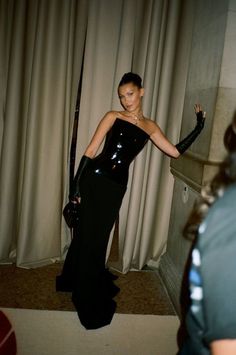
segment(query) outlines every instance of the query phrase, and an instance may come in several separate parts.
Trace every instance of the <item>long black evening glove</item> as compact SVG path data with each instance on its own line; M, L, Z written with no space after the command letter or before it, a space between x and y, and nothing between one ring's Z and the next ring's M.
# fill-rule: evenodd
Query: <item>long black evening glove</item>
M195 140L202 130L204 126L205 117L203 117L203 113L204 112L200 111L196 113L197 119L197 123L195 127L191 133L185 138L177 144L176 143L176 147L180 154L183 154L190 146Z
M70 201L72 201L76 198L80 197L80 192L79 185L80 179L82 175L88 166L92 159L84 155L83 155L80 161L79 166L77 170L76 174L73 180L72 185L70 188L69 197Z
M79 184L80 179L83 173L87 167L91 160L92 159L86 156L82 156L77 172L70 187L69 198L70 201L67 203L63 210L63 215L67 224L69 228L74 228L78 227L80 215L79 217L80 204L76 201L76 198L80 197Z

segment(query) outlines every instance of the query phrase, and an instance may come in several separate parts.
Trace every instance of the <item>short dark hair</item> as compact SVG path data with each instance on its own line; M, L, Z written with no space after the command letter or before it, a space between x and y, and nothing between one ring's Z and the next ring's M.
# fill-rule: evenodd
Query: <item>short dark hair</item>
M141 77L137 74L132 72L128 72L123 75L118 86L118 88L123 85L130 83L132 83L139 88L142 88L142 81Z

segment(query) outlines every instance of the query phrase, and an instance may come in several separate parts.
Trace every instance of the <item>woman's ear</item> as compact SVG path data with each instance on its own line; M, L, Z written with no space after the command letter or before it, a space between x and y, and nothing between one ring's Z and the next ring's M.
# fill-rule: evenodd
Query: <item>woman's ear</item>
M140 91L140 96L143 97L145 92L144 88L141 88Z

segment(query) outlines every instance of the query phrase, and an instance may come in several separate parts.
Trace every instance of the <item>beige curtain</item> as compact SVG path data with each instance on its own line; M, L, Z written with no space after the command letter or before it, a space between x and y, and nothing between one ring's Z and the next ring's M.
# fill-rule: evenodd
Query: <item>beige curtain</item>
M143 78L146 91L144 102L144 112L158 123L166 133L169 126L168 116L177 33L180 10L180 1L152 0L131 0L127 1L115 0L90 1L88 20L88 28L85 52L85 65L83 73L83 79L80 116L78 136L77 158L79 160L94 131L97 124L106 111L113 109L121 109L117 96L117 85L124 72L132 70L139 73ZM130 168L130 177L127 192L120 213L120 224L119 239L120 259L118 263L112 263L111 266L123 272L127 272L131 268L140 269L148 263L157 267L159 258L165 250L168 229L173 183L169 168L169 158L164 157L150 142ZM176 141L177 133L172 138Z
M168 231L172 195L173 181L169 168L170 159L157 150L155 146L150 144L146 152L135 162L134 169L131 181L131 186L129 202L129 207L127 211L123 210L122 220L126 219L122 235L125 235L122 245L123 249L121 261L122 270L125 272L131 268L140 269L147 264L151 266L157 267L160 257L165 250ZM144 83L146 90L144 105L144 111L159 124L170 140L176 141L176 136L169 136L168 131L169 125L178 124L170 121L169 113L171 104L171 94L177 34L180 11L180 1L154 1L151 12L151 19L149 22L149 31L142 35L134 63L134 70L143 73ZM147 50L144 57L144 47Z
M3 0L0 2L1 50L1 103L0 188L1 193L0 208L0 262L16 261L17 265L24 267L43 265L58 258L65 244L70 242L70 236L61 216L61 209L67 194L68 168L68 160L77 91L81 68L87 21L87 1L65 0Z
M0 25L4 33L0 32L1 46L1 96L0 151L1 155L0 178L1 199L0 204L0 258L2 262L16 259L18 265L27 267L41 265L57 260L65 253L70 242L70 235L61 216L61 210L68 195L68 159L77 89L80 76L82 56L84 61L77 149L77 165L102 115L110 109L121 109L117 95L117 85L123 73L132 70L139 73L143 78L146 91L144 99L144 113L157 122L172 141L176 143L181 119L175 122L176 131L171 129L173 122L169 118L172 78L174 63L178 22L180 18L180 0L30 0L1 0ZM120 261L112 266L126 273L130 268L140 269L146 264L157 266L159 258L165 249L169 219L173 183L169 169L169 160L149 142L130 169L129 185L120 213Z

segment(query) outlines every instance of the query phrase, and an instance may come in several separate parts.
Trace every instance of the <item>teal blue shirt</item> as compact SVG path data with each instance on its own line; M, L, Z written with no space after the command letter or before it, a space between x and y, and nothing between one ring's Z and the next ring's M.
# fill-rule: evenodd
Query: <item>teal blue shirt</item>
M204 221L200 226L197 241L192 253L192 262L189 274L189 280L191 303L190 309L187 316L187 328L189 335L187 350L188 355L206 355L210 354L209 345L213 340L228 339L236 339L236 183L226 190L223 196L219 198L210 209Z

